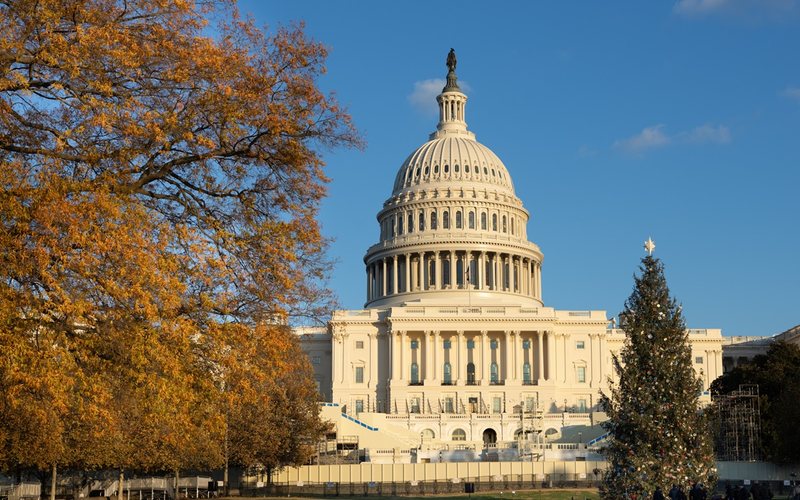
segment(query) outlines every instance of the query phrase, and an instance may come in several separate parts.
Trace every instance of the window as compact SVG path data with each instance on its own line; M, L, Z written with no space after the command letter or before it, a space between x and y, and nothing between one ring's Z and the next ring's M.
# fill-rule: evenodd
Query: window
M453 441L466 441L466 432L461 429L457 429L453 431L452 436L451 436Z
M321 364L321 356L317 355L316 355L312 357L312 365L313 365L317 366Z
M423 439L428 440L436 439L435 438L435 434L433 430L431 429L427 429L423 430L422 435Z
M359 399L355 401L355 410L357 414L362 413L364 410L364 401L360 399Z
M492 412L495 413L501 413L502 407L502 401L501 397L494 397L492 401Z
M425 227L425 214L423 210L419 210L418 221L418 225L419 231L424 231Z
M404 217L400 216L398 219L398 234L402 235L404 231Z
M583 413L587 412L587 403L586 399L578 399L578 403L577 408L578 412Z
M415 362L414 361L411 365L411 384L419 384L419 368L417 363Z
M475 229L475 213L471 210L468 214L468 221L469 229Z
M498 341L496 340L490 340L490 349L494 350L498 348Z
M364 381L364 367L355 367L355 382L358 383L363 383Z
M455 165L454 167L454 171L455 173L459 173L459 165Z
M703 364L704 360L705 359L701 356L695 358L695 363L698 364Z
M451 349L451 341L449 340L444 340L443 343L443 348L446 349Z
M481 230L487 230L487 215L484 211L482 214L481 212Z
M582 366L580 366L576 368L576 370L577 382L581 383L585 383L586 379L586 368Z
M470 167L469 165L465 165L465 173L469 173L470 171Z
M498 365L496 362L492 362L490 368L490 380L492 384L497 384L499 381L499 372Z
M584 349L585 347L585 342L583 341L576 341L576 349Z
M467 340L467 349L474 349L475 347L475 341L473 340Z
M412 340L410 345L411 349L418 349L419 343L417 340Z
M428 176L429 175L429 171L430 171L428 166L425 166L424 173L425 176Z
M505 233L507 232L507 218L504 214L502 217L502 232Z
M471 362L467 364L467 385L475 385L476 382L475 377L475 367L474 363Z
M530 349L530 340L523 340L522 343L523 349Z
M410 403L410 413L420 413L420 398L412 398Z
M531 368L530 364L526 361L523 365L523 384L531 384Z
M357 349L364 349L364 342L362 341L356 341L355 344L356 344L355 347Z
M445 174L449 173L449 165L445 165L444 168L444 172Z
M439 167L440 166L436 165L434 167L434 174L438 174L439 172Z
M534 410L535 408L535 398L533 397L526 397L525 400L525 411L529 412Z
M407 223L409 233L412 233L414 228L413 223L413 214L409 213L408 216L408 225Z
M444 211L443 214L443 222L442 220L443 225L443 229L449 229L450 227L450 220L449 211Z
M493 231L497 231L498 229L497 218L497 214L492 214L492 229Z
M436 230L438 226L437 214L435 211L431 213L430 228L432 230Z
M452 372L451 365L449 362L445 362L443 368L443 383L448 385L452 384Z
M513 235L515 232L515 218L512 217L511 220L511 234Z
M454 400L452 397L449 397L445 398L445 407L444 409L445 413L454 413Z
M462 214L460 211L456 211L455 218L455 228L457 229L461 229L462 227Z

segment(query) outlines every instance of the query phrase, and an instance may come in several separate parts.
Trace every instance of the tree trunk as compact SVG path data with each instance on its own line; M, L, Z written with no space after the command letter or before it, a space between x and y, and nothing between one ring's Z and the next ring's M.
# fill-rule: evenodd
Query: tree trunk
M123 500L124 478L124 473L122 469L120 469L119 474L119 478L117 496L117 500Z
M57 467L56 463L52 464L51 487L50 496L50 500L55 500L56 494L57 472Z

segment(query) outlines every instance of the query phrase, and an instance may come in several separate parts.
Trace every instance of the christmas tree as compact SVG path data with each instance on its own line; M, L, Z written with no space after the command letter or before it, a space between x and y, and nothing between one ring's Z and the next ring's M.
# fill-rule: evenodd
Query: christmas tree
M605 452L609 465L600 489L603 498L649 498L658 486L666 493L674 483L686 487L694 482L707 483L712 480L715 464L708 424L697 403L703 385L693 369L690 348L680 306L670 296L660 259L652 257L653 243L649 238L645 245L649 255L643 258L639 276L635 276L634 291L626 302L624 312L620 314L621 325L627 336L621 353L612 358L618 377L608 394L602 393L600 404L610 419L603 425L610 434Z

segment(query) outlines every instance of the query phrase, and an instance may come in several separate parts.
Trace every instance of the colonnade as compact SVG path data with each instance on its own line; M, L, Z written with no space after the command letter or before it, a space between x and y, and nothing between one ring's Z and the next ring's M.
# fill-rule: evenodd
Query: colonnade
M395 384L424 385L536 385L566 381L567 375L566 343L568 335L551 331L464 331L446 332L438 331L410 332L400 330L389 333L389 358L391 362L391 379ZM586 383L590 378L601 374L587 373ZM446 364L451 368L449 380L446 371ZM474 371L470 374L470 365ZM595 366L595 359L590 365Z
M367 301L371 301L400 293L435 290L464 289L511 292L537 298L541 298L541 264L532 258L508 253L462 250L409 252L377 258L369 262L366 269Z

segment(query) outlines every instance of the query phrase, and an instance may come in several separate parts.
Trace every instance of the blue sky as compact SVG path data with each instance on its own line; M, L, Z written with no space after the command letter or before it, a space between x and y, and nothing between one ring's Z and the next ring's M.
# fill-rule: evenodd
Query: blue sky
M502 159L512 175L516 191L531 214L527 235L544 251L543 292L545 304L561 309L601 309L616 317L631 291L644 240L653 236L669 283L692 328L722 328L725 335L772 335L800 323L800 58L800 2L793 0L685 0L677 2L407 2L253 1L240 2L240 9L268 27L304 20L307 34L329 47L328 71L319 84L348 108L367 145L365 151L324 151L329 176L333 179L320 215L325 234L335 239L330 253L337 261L330 284L346 308L362 308L366 296L362 255L379 238L375 215L390 192L395 175L404 158L425 140L436 124L435 92L446 74L445 59L450 46L458 52L458 77L468 88L467 122L471 130Z

